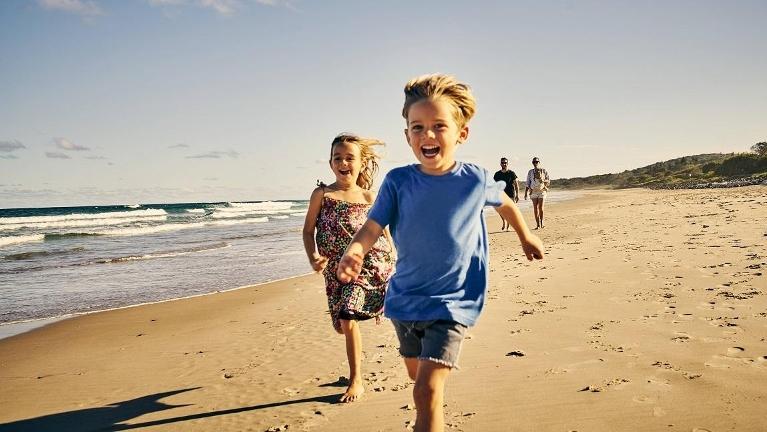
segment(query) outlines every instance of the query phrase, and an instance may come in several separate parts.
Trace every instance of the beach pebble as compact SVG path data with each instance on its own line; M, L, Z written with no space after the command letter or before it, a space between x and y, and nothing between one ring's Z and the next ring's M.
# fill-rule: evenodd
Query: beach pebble
M516 351L512 351L506 354L506 356L518 357L522 357L526 355L525 354L523 351L519 350L514 350Z

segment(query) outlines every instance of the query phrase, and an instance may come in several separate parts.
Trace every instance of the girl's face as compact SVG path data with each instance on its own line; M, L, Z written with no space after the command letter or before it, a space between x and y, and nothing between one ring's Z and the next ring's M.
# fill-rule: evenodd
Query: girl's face
M355 184L362 167L361 153L359 148L356 144L346 143L339 143L332 147L330 166L336 177L337 182L343 184Z

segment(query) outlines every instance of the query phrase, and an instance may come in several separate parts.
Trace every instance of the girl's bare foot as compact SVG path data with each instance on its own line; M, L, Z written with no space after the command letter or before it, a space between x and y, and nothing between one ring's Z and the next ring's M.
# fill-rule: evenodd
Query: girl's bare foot
M364 391L364 387L361 381L353 381L339 400L339 402L346 403L355 401L360 398Z

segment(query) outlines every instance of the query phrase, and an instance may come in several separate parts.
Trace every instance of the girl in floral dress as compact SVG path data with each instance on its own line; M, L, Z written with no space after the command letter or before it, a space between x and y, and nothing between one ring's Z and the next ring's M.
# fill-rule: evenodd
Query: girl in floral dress
M372 250L364 259L362 272L357 279L347 284L342 284L336 277L337 265L351 239L367 218L367 214L375 198L371 189L373 177L378 169L378 156L372 147L384 144L377 140L363 138L349 134L340 134L331 143L330 166L336 178L335 182L329 185L320 184L311 195L303 231L304 246L312 268L324 275L330 315L334 329L339 333L345 335L347 356L350 370L349 386L340 399L341 403L355 401L364 391L361 372L361 336L358 321L374 318L378 320L383 310L386 285L393 270L394 256L392 242L387 232L377 240Z

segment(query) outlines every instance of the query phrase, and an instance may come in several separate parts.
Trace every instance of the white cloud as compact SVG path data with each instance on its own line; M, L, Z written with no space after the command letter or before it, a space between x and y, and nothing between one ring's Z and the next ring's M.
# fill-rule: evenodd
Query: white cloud
M192 5L213 10L221 15L233 15L237 10L242 8L243 4L243 0L144 0L150 5L154 7L169 7L188 6ZM276 7L284 6L284 7L295 10L295 8L289 0L255 0L255 3L265 6Z
M167 147L171 149L178 148L189 148L190 146L186 144L181 143L173 145Z
M239 157L239 153L230 149L229 151L212 151L207 153L190 156L185 157L188 159L203 159L207 158L212 159L219 159L225 156L235 159Z
M204 7L213 9L220 14L224 15L228 15L232 14L239 5L239 2L235 0L200 0L200 5Z
M79 15L88 17L100 15L104 12L92 1L74 0L38 0L38 4L45 9L54 10L77 14Z
M147 0L150 5L155 6L169 6L185 4L187 0Z
M18 157L12 154L0 154L0 159L18 159Z
M259 4L267 6L276 7L283 6L289 9L296 11L296 7L292 4L293 2L289 0L254 0Z
M67 155L61 152L46 152L45 154L47 158L56 159L72 159Z
M58 137L53 139L54 143L57 148L68 151L89 151L90 148L73 143L67 139Z
M0 152L8 153L21 149L26 148L22 143L17 140L13 140L9 141L0 141Z

